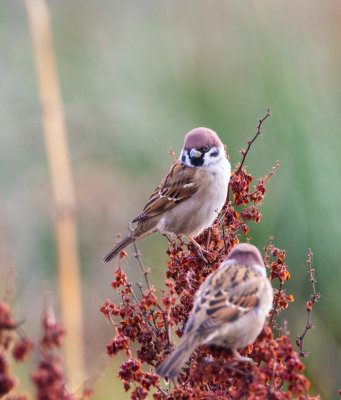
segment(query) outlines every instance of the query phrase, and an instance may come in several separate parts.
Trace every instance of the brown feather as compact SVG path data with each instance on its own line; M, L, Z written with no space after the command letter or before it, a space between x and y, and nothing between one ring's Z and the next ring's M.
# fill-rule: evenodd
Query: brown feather
M150 197L141 214L131 222L139 222L159 215L183 201L188 199L197 191L199 186L196 177L197 170L182 164L177 160L171 167L159 186L154 191Z
M197 328L196 328L198 335L206 335L221 327L224 324L233 322L249 312L258 305L260 294L258 288L258 284L259 274L252 269L252 267L241 265L227 264L216 271L211 277L211 279L206 280L200 289L193 308L194 312L193 317L196 321ZM196 306L200 306L200 311L195 312Z
M118 243L116 244L112 250L110 250L103 259L104 262L108 262L115 257L127 246L134 241L134 238L131 233L125 237Z
M178 346L169 358L158 367L156 372L163 376L175 377L180 371L184 363L188 358L192 350L199 344L216 344L231 348L239 361L249 361L249 359L238 355L235 349L244 347L254 341L264 325L265 318L272 306L273 294L271 284L266 276L264 264L258 249L250 244L239 244L232 250L227 258L213 274L207 277L197 292L193 306L182 337ZM238 262L241 257L243 263ZM188 343L188 347L182 345Z
M156 369L156 373L161 376L166 377L166 376L170 379L174 379L180 372L183 366L190 356L191 353L197 344L192 339L191 335L187 335L182 337L177 347L172 354L161 363Z

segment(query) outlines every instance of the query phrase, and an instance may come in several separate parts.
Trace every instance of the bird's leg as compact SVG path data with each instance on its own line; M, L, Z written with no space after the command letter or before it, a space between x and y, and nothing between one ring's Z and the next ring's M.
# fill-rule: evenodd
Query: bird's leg
M200 251L206 254L212 254L211 252L206 249L202 248L195 240L193 237L188 237L189 239L195 247L199 247Z
M205 251L208 252L209 245L211 236L211 228L209 228L208 231L206 245Z
M232 352L236 359L236 361L243 362L252 362L252 359L251 358L240 355L238 351L235 349L231 349Z
M196 249L199 256L199 258L201 258L207 265L208 263L206 259L203 254L203 250L200 245L196 242L194 238L190 236L188 236L189 239Z

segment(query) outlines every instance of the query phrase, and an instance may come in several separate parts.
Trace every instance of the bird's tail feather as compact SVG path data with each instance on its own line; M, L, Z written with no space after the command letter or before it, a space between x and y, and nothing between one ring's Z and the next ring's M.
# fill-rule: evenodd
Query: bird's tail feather
M125 237L117 244L115 246L103 259L104 262L108 262L115 257L127 246L134 241L133 235L131 233Z
M161 376L165 377L166 375L171 380L175 378L180 372L183 366L188 359L195 345L191 344L192 338L185 337L183 341L179 343L177 347L172 354L159 365L156 369L156 373Z

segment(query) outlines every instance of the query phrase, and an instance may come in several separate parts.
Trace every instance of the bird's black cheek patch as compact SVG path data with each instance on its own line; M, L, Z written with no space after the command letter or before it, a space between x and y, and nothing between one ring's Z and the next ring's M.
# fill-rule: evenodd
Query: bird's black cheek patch
M198 166L202 166L204 163L204 153L199 157L190 157L190 150L188 149L187 151L188 157L192 166L194 167Z
M194 157L190 158L190 163L191 161L192 166L202 166L204 163L204 155L200 156L202 157Z
M211 153L210 156L213 157L217 157L219 154L219 152L217 151L215 151Z
M185 154L183 154L181 159L184 164L186 160L186 158Z

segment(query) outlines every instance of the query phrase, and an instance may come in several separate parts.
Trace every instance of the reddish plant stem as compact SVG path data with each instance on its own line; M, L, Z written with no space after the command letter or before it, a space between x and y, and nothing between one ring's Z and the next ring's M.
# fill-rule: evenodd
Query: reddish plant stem
M273 309L271 317L269 323L269 327L271 327L274 319L275 314L277 314L277 312L278 302L276 298L274 305L273 304ZM283 283L280 283L279 289L278 292L278 296L279 298L282 291Z
M130 290L133 298L137 306L141 305L140 304L132 288L132 284L125 279L125 283L126 285ZM158 333L158 330L155 324L154 326L148 319L146 315L146 313L141 311L139 314L144 317L145 323L151 326L156 333Z
M312 301L308 301L306 309L307 313L307 319L305 328L302 334L296 338L296 344L299 348L299 357L306 357L307 353L303 349L303 345L304 339L308 331L314 327L311 323L311 314L312 308L315 302L317 302L320 297L320 294L316 292L316 288L315 286L316 280L314 276L315 269L312 268L312 258L313 254L310 248L308 251L308 256L307 263L309 268L307 272L310 276L310 281L312 285L312 293L310 297Z
M178 161L174 152L171 148L170 148L168 153L171 155L174 161L174 162Z
M149 290L151 290L151 288L148 277L149 271L144 268L141 258L141 254L138 249L136 243L136 241L134 241L134 246L135 252L134 256L138 261L138 263L143 274L145 278L146 284ZM170 340L169 329L165 311L162 306L158 303L157 304L157 308L161 311L165 327L165 331L167 339L168 346L170 346ZM155 329L157 330L156 326Z
M149 281L148 275L149 271L144 268L141 258L141 254L138 249L136 243L135 239L134 242L134 246L135 252L134 256L137 260L141 270L145 278L146 283L147 285L147 287L150 291L151 287Z
M226 256L228 252L226 241L225 227L221 219L220 220L222 228L222 233L224 245L225 252Z
M269 269L269 262L271 254L268 253L271 248L273 247L272 243L274 239L274 238L272 235L269 239L269 245L265 247L264 248L265 253L264 256L264 263Z
M264 179L264 183L268 181L270 178L270 177L274 175L276 170L280 167L280 163L278 159L276 162L276 165L272 167L270 172Z
M165 391L161 389L160 385L156 385L157 389L161 392L163 396L168 397L168 395Z
M264 133L261 130L263 122L271 115L271 109L269 108L268 107L266 115L261 119L259 119L257 127L257 131L253 139L251 140L247 140L247 142L248 146L246 150L242 150L241 153L243 157L240 165L236 173L237 174L239 174L242 168L245 161L247 155L251 147L251 146L257 138L259 136Z
M211 236L211 228L207 228L209 229L208 232L206 243L206 244L205 248L207 252L209 247Z
M133 290L132 285L130 282L128 282L126 278L124 278L125 284L129 289L134 300L137 306L141 305L138 299ZM144 318L146 324L151 326L156 333L158 333L158 329L157 329L156 325L153 325L148 319L145 312L140 312L142 313L138 313ZM122 267L122 260L123 259L119 258L119 267L120 271ZM155 321L153 322L155 323ZM135 242L134 243L135 245ZM143 266L142 267L143 269ZM150 287L149 288L150 290Z

